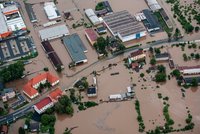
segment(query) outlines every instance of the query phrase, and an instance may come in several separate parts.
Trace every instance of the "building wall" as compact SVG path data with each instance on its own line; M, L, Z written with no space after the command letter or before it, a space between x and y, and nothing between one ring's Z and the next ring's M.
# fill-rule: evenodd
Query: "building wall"
M37 93L31 96L30 96L25 92L23 90L23 93L31 99L32 99L38 96L40 94Z
M130 41L138 38L136 36L137 34L133 34L128 36L122 37L119 33L117 34L118 36L122 41L123 42L124 42ZM140 38L146 36L146 31L142 31L144 32L137 33L140 34Z
M145 58L147 56L144 54L139 55L134 57L129 58L133 61L136 61L140 59Z
M49 108L53 107L54 103L53 105L53 102L52 102L48 104L47 105L40 109L38 109L34 104L34 108L37 113L38 111L38 114L40 114L44 112Z
M55 82L50 85L53 86L54 86L59 83L59 80L55 81Z
M33 88L37 89L40 85L40 83L43 84L45 84L47 79L46 78L44 79L38 83L34 85L33 84Z
M10 99L14 97L15 97L15 92L13 91L14 92L6 93L6 96Z

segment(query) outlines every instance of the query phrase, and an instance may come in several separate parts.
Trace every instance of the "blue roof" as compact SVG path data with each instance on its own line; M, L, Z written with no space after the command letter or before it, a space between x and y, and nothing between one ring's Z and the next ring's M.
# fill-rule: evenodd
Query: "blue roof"
M96 88L94 87L89 87L87 91L87 94L96 94Z
M79 34L71 34L73 35L66 36L62 38L64 46L65 46L73 62L78 63L84 61L82 60L87 60L87 58L84 52L87 51L87 50L83 43L78 35Z

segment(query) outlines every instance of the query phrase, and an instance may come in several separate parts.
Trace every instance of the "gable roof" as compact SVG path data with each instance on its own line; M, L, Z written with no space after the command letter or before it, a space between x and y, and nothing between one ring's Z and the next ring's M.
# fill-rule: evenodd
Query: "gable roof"
M138 50L136 51L131 53L131 57L133 57L143 54L143 50Z
M57 88L49 94L49 97L53 100L58 100L58 99L62 94L62 90L59 88Z
M34 107L37 107L37 109L41 110L42 108L51 103L52 103L51 99L48 97L47 97L43 99L34 105L36 106Z
M24 84L23 90L29 97L33 96L38 93L38 91L32 87L33 86L29 83L28 82L25 86Z
M94 30L90 28L91 29L86 29L85 32L88 37L91 41L96 41L98 37Z

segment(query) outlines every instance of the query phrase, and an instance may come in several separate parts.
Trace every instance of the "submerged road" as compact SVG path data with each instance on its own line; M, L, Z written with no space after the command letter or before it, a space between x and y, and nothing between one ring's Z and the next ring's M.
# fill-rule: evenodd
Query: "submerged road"
M19 109L14 112L2 117L0 117L0 125L2 124L6 124L6 123L8 124L12 122L21 117L22 117L28 113L28 112L33 111L33 110L32 106L36 103L45 97L46 96L44 95L49 93L47 92L37 100L37 102L35 101L32 102ZM130 48L125 50L124 53L127 53L131 51L135 51L142 48L142 49L146 49L150 47L153 47L161 45L168 43L168 45L176 44L181 43L187 43L188 41L181 40L175 41L177 40L173 40L170 42L168 42L168 39L162 39L164 40L159 40L155 42L148 44L145 45L140 47L136 47ZM79 71L71 75L64 74L67 76L65 77L72 77L91 67L93 67L93 66L105 61L105 60L109 60L114 58L118 56L119 55L112 55L112 56L105 58L107 59L99 60L93 63ZM192 40L188 42L192 43L195 43L200 42L200 40Z

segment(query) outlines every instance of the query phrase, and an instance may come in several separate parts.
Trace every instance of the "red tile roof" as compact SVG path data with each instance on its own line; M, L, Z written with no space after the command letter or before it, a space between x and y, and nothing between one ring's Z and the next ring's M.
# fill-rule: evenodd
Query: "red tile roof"
M200 65L196 65L198 66L179 66L178 68L179 70L190 69L196 69L200 68Z
M47 97L43 99L34 105L38 108L37 109L41 110L39 109L41 109L52 102L50 98L48 97Z
M8 126L6 125L2 125L1 130L1 132L4 132L6 134L8 133Z
M140 65L137 63L132 63L132 68L134 69Z
M90 28L91 29L86 29L85 32L87 34L91 41L96 41L98 37L94 30Z
M53 100L58 100L58 99L62 94L62 90L58 88L57 88L49 94L50 98Z
M136 51L131 53L131 57L133 57L143 54L143 50L138 50Z
M27 83L23 88L23 90L29 97L33 96L39 92L31 86L31 83Z
M26 93L30 96L32 96L36 94L37 93L38 93L36 89L33 88L34 85L42 81L42 80L46 80L45 79L52 84L58 80L59 80L58 77L54 76L48 72L40 74L33 78L25 85L24 85L23 89L25 93Z

